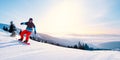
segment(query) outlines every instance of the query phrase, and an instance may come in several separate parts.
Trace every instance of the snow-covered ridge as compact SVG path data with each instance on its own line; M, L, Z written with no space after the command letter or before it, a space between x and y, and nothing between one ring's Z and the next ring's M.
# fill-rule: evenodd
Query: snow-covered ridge
M43 33L37 35L40 36L40 39L48 42L49 43L53 43L58 44L64 46L74 46L79 44L77 43L81 42L83 45L83 43L88 44L88 46L94 50L97 50L95 49L100 50L104 50L102 49L109 50L117 50L115 49L119 50L118 49L120 50L120 39L119 41L120 37L116 36L118 37L110 37L106 36L108 37L103 37L103 36L99 38L97 37L89 38L91 37L85 37L87 38L83 37L85 38L81 37L83 38L70 37L68 38L67 36L67 38L63 36L64 37L58 37L52 36L45 34L41 34Z
M9 25L1 23L0 24L0 28L1 30L4 26L9 27Z

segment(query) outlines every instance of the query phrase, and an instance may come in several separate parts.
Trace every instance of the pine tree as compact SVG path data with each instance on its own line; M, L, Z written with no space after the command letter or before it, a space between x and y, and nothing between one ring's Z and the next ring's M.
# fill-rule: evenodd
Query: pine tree
M84 47L79 41L78 46L79 49L84 49Z
M89 50L89 46L86 44L85 43L84 48L85 50Z
M78 48L77 45L74 45L73 49L74 48Z

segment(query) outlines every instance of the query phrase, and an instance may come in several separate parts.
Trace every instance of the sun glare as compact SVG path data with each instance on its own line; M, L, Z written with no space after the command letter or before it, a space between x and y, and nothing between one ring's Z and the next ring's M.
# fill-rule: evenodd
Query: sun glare
M69 33L76 32L78 28L79 31L79 26L77 25L81 24L83 27L85 25L82 25L83 23L82 24L83 19L79 17L82 16L83 12L82 7L79 6L75 3L71 1L64 1L64 2L55 6L51 8L48 14L44 19L44 21L42 21L42 25L44 26L44 30L49 31L47 32L55 33L53 32L58 33Z

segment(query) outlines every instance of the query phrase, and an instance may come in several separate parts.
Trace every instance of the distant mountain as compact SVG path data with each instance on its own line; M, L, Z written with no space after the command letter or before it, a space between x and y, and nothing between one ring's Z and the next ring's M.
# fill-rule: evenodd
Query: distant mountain
M97 36L117 36L115 37L119 36L120 38L120 34L68 34L66 35L73 36L94 36L92 37Z

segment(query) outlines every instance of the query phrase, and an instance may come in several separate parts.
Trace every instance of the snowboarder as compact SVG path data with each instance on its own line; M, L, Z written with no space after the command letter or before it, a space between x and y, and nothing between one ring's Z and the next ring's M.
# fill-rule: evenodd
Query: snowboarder
M13 21L10 22L9 32L13 34L9 35L12 37L15 37L16 35L16 31L15 33L16 29L16 28L14 24L13 25Z
M26 30L24 30L20 33L21 39L20 37L19 41L23 41L24 37L24 34L26 34L26 41L25 39L24 43L28 43L28 41L32 31L33 31L33 27L34 28L34 32L36 35L36 30L35 26L33 22L33 19L31 18L30 17L28 22L22 22L21 25L27 25Z

